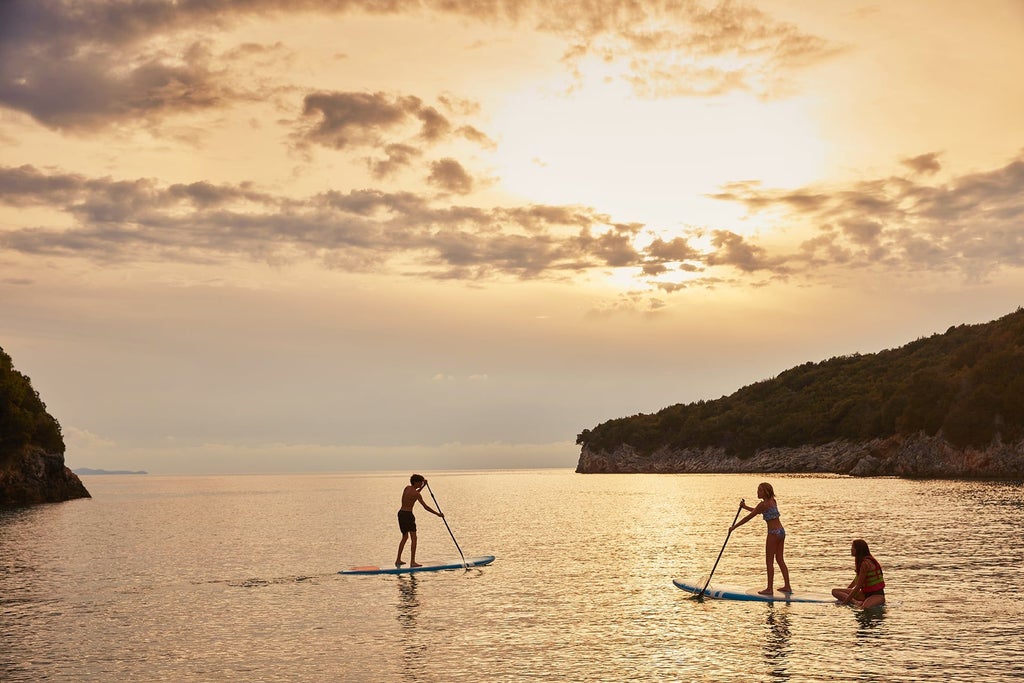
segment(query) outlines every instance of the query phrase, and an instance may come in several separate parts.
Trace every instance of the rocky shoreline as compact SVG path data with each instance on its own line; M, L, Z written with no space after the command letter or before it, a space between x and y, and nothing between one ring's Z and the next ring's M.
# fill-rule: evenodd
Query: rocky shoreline
M581 450L576 473L831 473L863 477L878 476L893 476L909 478L958 479L1024 479L1024 441L1010 445L997 443L982 449L957 447L938 437L917 435L892 437L861 442L834 441L823 445L764 449L745 459L728 455L720 447L676 449L662 448L649 455L641 455L625 444L612 452L592 452L586 446Z
M66 466L63 453L48 453L44 449L34 446L29 446L16 453L0 455L0 506L20 506L65 501L73 499L91 497L81 480Z

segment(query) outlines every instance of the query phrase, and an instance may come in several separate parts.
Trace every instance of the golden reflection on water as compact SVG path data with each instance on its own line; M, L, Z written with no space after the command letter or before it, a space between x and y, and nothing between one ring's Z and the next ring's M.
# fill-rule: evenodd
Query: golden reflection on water
M881 637L881 632L876 630L882 626L888 610L885 605L874 608L863 610L853 610L856 618L860 625L861 629L858 633L858 637Z
M765 660L773 680L785 680L789 679L788 668L788 656L790 652L790 640L791 636L788 611L787 607L777 607L772 604L766 613L765 645L764 650Z
M1024 598L1014 587L1024 562L1021 484L850 479L841 477L706 475L576 475L567 471L432 473L431 485L444 499L446 516L466 555L495 554L490 567L419 575L351 577L336 574L347 565L388 562L399 539L394 522L395 499L409 473L317 476L91 479L93 499L22 514L0 514L0 679L7 683L107 680L186 681L196 680L475 681L482 677L502 681L936 681L1014 681L1022 678ZM774 485L787 533L786 557L796 589L823 591L849 583L854 572L848 546L852 537L864 537L885 568L889 606L867 611L827 604L746 603L696 599L672 586L672 578L708 574L721 548L740 498L749 498L765 478ZM731 534L713 582L764 586L764 523L754 520ZM418 558L427 561L458 557L444 524L428 516L420 524Z
M398 599L396 605L396 619L400 627L398 634L402 651L402 679L414 681L429 680L424 663L429 655L429 644L419 631L419 608L418 585L419 577L413 574L399 575L394 577L398 590Z

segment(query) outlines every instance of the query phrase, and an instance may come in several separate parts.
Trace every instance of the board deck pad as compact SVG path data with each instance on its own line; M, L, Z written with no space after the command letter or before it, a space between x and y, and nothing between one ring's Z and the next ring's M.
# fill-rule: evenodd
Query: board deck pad
M490 555L466 558L464 563L462 559L443 562L426 562L418 567L411 567L407 564L399 567L361 566L348 568L339 572L340 574L351 575L357 574L366 575L393 574L401 574L472 568L488 565L495 560L495 556Z
M802 603L836 603L837 601L830 593L798 590L791 593L784 593L776 591L770 596L758 594L758 588L749 588L733 585L718 584L709 586L703 594L705 598L746 601ZM697 595L701 594L706 579L695 580L689 579L674 579L673 583L680 589Z

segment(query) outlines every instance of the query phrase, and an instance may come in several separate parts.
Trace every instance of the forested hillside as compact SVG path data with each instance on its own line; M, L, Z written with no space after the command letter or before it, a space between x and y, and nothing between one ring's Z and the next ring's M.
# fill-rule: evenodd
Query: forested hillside
M27 505L63 501L90 496L80 479L66 466L64 460L65 446L59 423L47 410L45 405L27 377L14 369L11 357L0 347L0 507Z
M626 444L642 455L663 448L723 447L726 453L745 458L764 448L815 445L841 440L858 441L912 434L940 435L952 445L984 447L997 439L1012 443L1024 438L1024 308L987 324L954 326L943 333L920 339L899 348L872 354L835 357L818 363L809 362L715 400L669 406L656 413L609 420L578 435L577 444L592 452L610 452Z
M0 347L0 460L6 454L18 452L28 445L36 445L51 453L65 454L65 447L59 423L48 413L45 405L31 385L30 379L13 368L11 357Z

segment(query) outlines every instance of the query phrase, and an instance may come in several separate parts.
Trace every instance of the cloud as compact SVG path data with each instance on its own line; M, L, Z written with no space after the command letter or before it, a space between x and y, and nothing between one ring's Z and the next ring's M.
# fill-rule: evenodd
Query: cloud
M473 190L473 181L470 175L456 159L446 158L431 163L430 173L427 179L428 183L447 192L458 194L467 194Z
M373 146L379 144L383 132L404 125L412 118L419 118L423 123L422 137L430 139L451 127L432 109L428 116L420 99L413 96L390 96L384 93L346 92L321 92L308 95L304 98L303 117L311 122L298 131L296 135L303 142L314 143L338 150L355 145Z
M117 446L116 442L112 439L98 435L88 430L68 425L62 429L68 453L75 455L77 464L82 465L87 464L90 458L100 457Z
M933 174L941 170L941 165L938 153L927 153L915 157L900 159L902 163L916 173L923 174Z
M731 185L713 197L745 205L753 213L780 212L785 222L810 226L819 233L802 244L804 255L813 257L815 266L844 264L914 271L959 271L970 278L980 278L1000 268L1018 268L1024 263L1024 154L1000 168L961 176L940 184L928 184L915 178L893 177L864 180L842 188L808 187L795 190L770 190L753 183ZM728 240L720 243L721 251L729 251L740 268L766 264L778 270L780 264L759 259L757 253L748 253L737 243ZM910 164L916 178L920 169L932 168L935 155L923 155ZM795 254L786 269L801 266Z
M384 145L383 149L387 159L368 159L368 165L374 178L383 179L393 175L402 169L411 166L416 158L422 155L421 151L414 146L398 143Z
M707 257L707 265L730 265L746 273L750 273L762 270L773 270L781 275L789 270L783 265L784 259L780 257L770 258L766 249L750 242L740 235L724 230L713 231L711 242L716 250Z
M356 148L370 148L383 151L385 158L367 157L366 162L373 178L380 180L394 176L403 169L411 168L424 153L424 148L455 138L463 138L485 147L494 146L489 138L472 126L465 124L457 126L434 107L426 105L420 98L409 95L392 95L380 92L321 92L304 96L303 115L292 136L301 150L314 144L336 150ZM448 157L430 163L427 182L445 192L464 195L472 191L475 183L471 175L459 161Z
M3 46L5 36L0 35L0 105L27 113L46 127L83 132L127 121L152 124L169 115L219 108L240 100L255 99L255 95L235 87L226 67L213 67L214 57L202 43L192 43L173 56L152 52L141 53L128 60L116 47L104 45L77 45L65 40L55 40L35 45L18 45L17 39Z
M560 17L547 17L544 24L574 40L574 48L566 53L565 62L577 68L584 59L597 58L614 70L618 70L638 94L650 97L699 97L719 96L735 91L750 92L762 97L775 97L788 94L792 88L790 77L798 70L833 57L844 48L804 32L795 25L777 20L748 2L714 3L707 7L698 2L667 2L624 6L610 1L588 4L589 13L562 12Z
M324 267L386 272L389 263L399 260L421 264L413 272L419 276L480 278L501 275L544 278L620 262L631 253L619 227L609 225L607 217L585 208L548 206L493 208L433 205L430 199L414 194L365 190L346 193L330 191L299 199L257 191L248 184L216 185L207 183L162 185L150 179L120 180L41 171L30 166L0 168L0 204L48 207L73 219L72 228L29 228L0 230L0 250L16 253L81 258L103 263L167 260L189 263L213 263L240 256L275 263L303 260L319 261Z
M677 237L666 242L660 238L656 238L650 245L647 250L650 257L660 264L669 261L683 262L700 259L701 255L699 251L690 245L688 239Z
M566 205L477 206L444 203L440 197L382 190L330 191L297 198L267 192L248 184L163 184L150 179L119 180L40 170L32 166L0 167L0 203L12 207L44 207L64 215L63 226L0 229L0 253L79 258L102 263L167 260L189 263L216 263L240 257L269 263L314 262L325 268L477 281L500 277L559 280L599 271L635 268L638 280L667 293L685 288L764 283L773 279L817 280L849 269L877 269L881 272L957 272L974 280L1000 269L1024 266L1024 154L1001 167L932 184L911 178L893 177L865 180L839 187L765 188L756 183L733 183L714 195L718 200L738 203L805 238L790 249L768 239L720 228L699 228L670 239L655 237L642 246L646 225L616 221L592 208ZM455 163L439 168L435 183L457 192L469 176Z
M253 74L266 70L242 68L244 63L264 63L269 52L276 57L287 51L280 43L268 47L245 42L214 53L204 36L214 29L222 35L246 18L315 13L325 16L364 13L374 15L432 12L553 34L567 43L563 61L570 72L578 73L584 59L599 59L639 92L652 97L717 95L740 89L768 97L786 93L789 73L834 55L838 48L744 2L716 3L708 7L690 0L667 0L657 3L623 3L618 0L566 4L532 0L504 3L481 3L476 0L295 0L286 4L271 0L213 0L205 2L98 0L85 7L57 0L7 0L0 4L0 106L24 112L48 128L86 132L120 123L138 122L150 126L177 114L228 107L242 100L265 100L267 90L292 84L255 83ZM387 102L336 101L311 95L306 110L323 118L309 133L319 142L339 148L385 121L373 117L389 114ZM449 119L431 107L404 109L408 101L391 102L391 114L417 116L424 140L430 141L449 136ZM463 132L471 137L480 133L471 127Z

